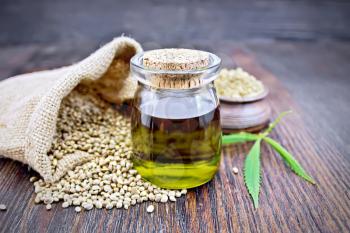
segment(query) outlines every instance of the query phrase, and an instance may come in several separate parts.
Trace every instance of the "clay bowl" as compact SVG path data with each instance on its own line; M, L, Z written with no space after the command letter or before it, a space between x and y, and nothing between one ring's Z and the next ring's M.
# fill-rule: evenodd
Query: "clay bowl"
M268 94L268 90L265 86L265 91L259 95L247 98L231 99L233 98L220 97L221 107L221 122L222 128L224 133L228 133L244 131L249 132L256 132L260 131L266 127L270 121L271 109L265 98Z

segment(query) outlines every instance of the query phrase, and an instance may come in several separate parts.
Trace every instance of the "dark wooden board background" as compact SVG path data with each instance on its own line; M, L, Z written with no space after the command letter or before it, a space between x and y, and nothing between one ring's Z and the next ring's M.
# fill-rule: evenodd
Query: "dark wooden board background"
M266 83L271 91L267 100L272 108L274 116L287 109L293 109L294 114L286 117L271 135L293 153L303 166L316 180L318 186L312 186L295 175L267 145L262 146L262 185L259 210L255 210L244 186L242 172L243 161L252 144L235 145L224 148L220 170L213 181L201 187L193 189L176 203L156 204L155 212L151 215L146 213L146 203L127 210L95 210L76 214L73 209L63 209L56 204L51 211L46 211L43 205L34 205L33 187L28 178L36 172L26 170L28 166L6 159L0 159L0 203L6 203L8 210L0 213L0 232L188 232L350 232L350 126L349 122L350 112L350 42L350 1L292 1L284 0L266 1L182 1L174 2L147 0L138 3L132 0L116 3L109 0L95 1L40 1L4 0L0 9L0 80L17 74L61 66L78 61L115 36L125 33L134 37L147 49L163 47L182 47L197 48L212 51L222 57L224 66L241 65ZM238 175L233 175L231 170L236 165L240 170Z
M262 186L259 210L255 210L243 184L242 167L245 155L248 151L251 144L246 144L224 147L220 171L213 181L203 186L189 191L188 195L174 204L156 204L156 210L152 215L145 213L146 203L129 210L96 210L76 214L73 209L63 209L57 204L50 212L46 211L44 206L34 205L34 198L32 185L28 180L33 172L28 172L26 166L6 159L0 159L0 194L1 202L6 203L8 207L7 212L0 212L0 221L3 227L0 231L7 232L16 232L20 231L39 232L99 231L154 232L220 232L233 231L253 232L257 231L268 232L344 232L350 229L348 220L350 216L349 185L350 183L349 162L333 144L322 138L317 140L305 123L305 115L290 95L273 74L260 66L253 55L237 46L232 51L231 57L238 64L264 81L271 91L267 99L275 116L280 112L289 109L293 109L294 115L287 117L271 135L289 149L317 181L317 186L313 186L301 180L290 171L268 146L262 146ZM237 166L240 170L238 175L233 175L231 171L233 166ZM23 58L26 65L32 61Z

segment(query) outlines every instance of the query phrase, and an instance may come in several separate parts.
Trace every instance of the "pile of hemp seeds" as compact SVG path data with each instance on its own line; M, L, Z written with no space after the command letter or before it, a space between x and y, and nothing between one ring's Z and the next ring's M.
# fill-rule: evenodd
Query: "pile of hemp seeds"
M48 153L54 173L57 166L58 161L66 155L79 151L84 151L95 156L92 160L77 166L58 181L53 183L47 183L43 180L32 176L30 180L34 185L36 195L35 200L36 204L42 203L46 205L46 209L50 210L53 204L61 202L62 208L74 207L76 212L95 208L99 209L128 208L139 203L148 201L165 203L169 201L175 202L177 198L185 194L188 190L172 190L162 189L142 179L134 168L130 159L132 152L130 125L130 119L117 111L113 106L102 99L88 87L80 85L69 94L63 101L60 108L57 124L57 129L51 149ZM147 212L154 212L154 205L147 206Z
M233 98L238 99L246 97L253 97L263 93L265 89L263 83L255 77L239 67L235 69L225 69L225 68L220 71L218 79L215 82L216 89L219 96Z

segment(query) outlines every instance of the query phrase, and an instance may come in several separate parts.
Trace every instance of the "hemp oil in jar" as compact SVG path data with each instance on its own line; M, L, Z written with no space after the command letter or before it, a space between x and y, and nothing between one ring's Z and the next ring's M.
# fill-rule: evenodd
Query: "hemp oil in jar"
M131 121L132 129L133 154L132 159L135 168L143 178L163 188L178 189L195 187L210 181L218 170L221 153L221 132L219 103L213 83L220 65L220 59L213 54L201 51L182 49L160 49L136 55L132 60L132 69L134 77L138 79L138 88L135 95Z

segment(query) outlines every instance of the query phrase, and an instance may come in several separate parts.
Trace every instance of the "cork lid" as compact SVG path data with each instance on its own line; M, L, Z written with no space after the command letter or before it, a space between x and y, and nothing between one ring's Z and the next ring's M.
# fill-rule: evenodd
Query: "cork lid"
M139 75L137 80L157 88L174 89L183 89L194 88L206 83L215 79L221 60L213 54L203 51L198 50L169 48L170 49L160 49L148 51L135 56L131 61L132 69L135 73Z
M162 70L192 70L203 69L209 65L209 53L198 50L186 49L177 49L171 48L169 49L160 49L149 51L144 53L143 60L143 65L149 69Z

